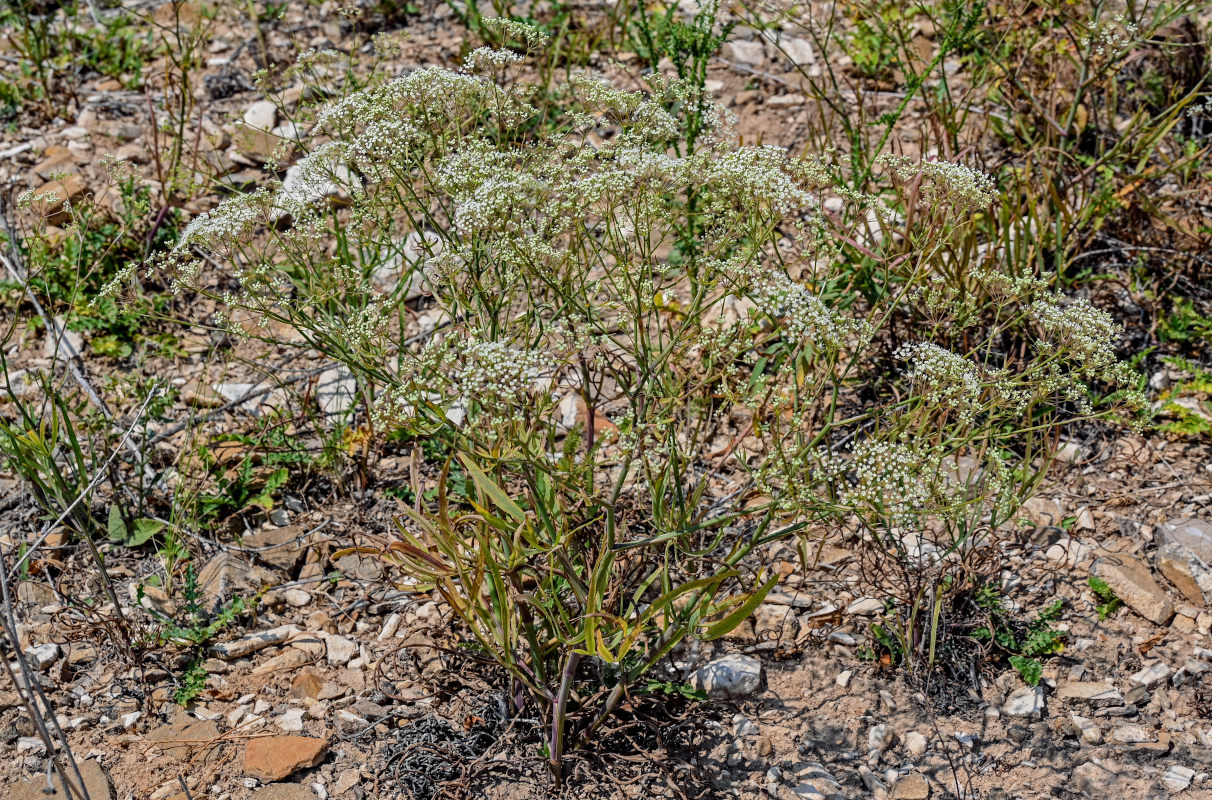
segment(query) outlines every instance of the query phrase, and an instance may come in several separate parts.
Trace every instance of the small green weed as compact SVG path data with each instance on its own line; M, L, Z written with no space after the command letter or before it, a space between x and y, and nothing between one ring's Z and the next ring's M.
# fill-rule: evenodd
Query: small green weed
M230 597L213 615L208 613L205 607L203 594L197 584L197 576L191 564L186 564L182 590L184 605L179 619L174 619L149 607L144 606L163 626L157 638L162 643L171 643L183 646L192 651L194 656L180 677L174 699L183 706L194 699L204 688L207 674L203 666L205 657L204 648L217 635L251 610L249 603L239 596ZM143 607L144 586L140 584L136 590L136 601Z
M1001 593L996 587L987 584L979 588L974 598L975 603L987 616L987 624L974 630L970 635L977 640L991 642L1008 655L1008 661L1028 685L1037 686L1042 673L1042 665L1037 658L1063 650L1064 633L1051 625L1061 616L1065 602L1059 598L1044 608L1031 620L1024 624L1006 607Z
M1122 601L1105 581L1095 576L1090 576L1088 580L1088 586L1099 602L1095 607L1100 620L1104 620L1113 614L1123 605Z

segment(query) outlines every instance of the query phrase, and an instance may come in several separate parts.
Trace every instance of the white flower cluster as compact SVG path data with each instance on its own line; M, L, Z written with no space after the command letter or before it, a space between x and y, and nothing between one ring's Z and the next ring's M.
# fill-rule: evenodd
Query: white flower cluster
M1045 337L1043 343L1045 348L1063 350L1069 358L1072 370L1087 379L1104 376L1117 362L1115 346L1123 330L1110 314L1091 305L1083 298L1067 304L1059 294L1035 301L1029 308L1030 317L1038 324Z
M964 165L943 161L914 162L903 156L883 155L877 161L884 165L898 184L907 185L920 179L919 191L931 210L940 213L968 214L988 208L997 198L995 182L989 176Z
M749 205L768 210L772 215L783 216L815 207L815 199L797 179L797 173L804 173L803 169L794 167L783 148L770 145L757 147L738 148L726 153L705 158L700 167L703 182L716 201Z
M207 251L220 254L230 254L234 246L247 240L258 225L267 223L267 210L275 204L269 190L263 188L251 193L234 196L225 200L213 210L198 215L185 228L173 249L174 253L185 254L193 247L199 247Z
M1096 23L1082 42L1083 47L1092 51L1094 55L1103 58L1114 58L1131 47L1135 43L1140 28L1123 13L1117 15L1108 23Z
M533 401L541 391L543 371L552 369L551 357L539 352L518 348L499 341L476 341L459 347L459 365L453 377L457 389L464 399L476 405L490 423L521 421L527 412L534 409Z
M480 47L469 53L464 62L464 70L470 73L496 76L505 72L508 68L517 64L523 60L521 56L509 50L499 49L488 47Z
M570 84L576 91L582 103L592 111L602 114L634 136L651 141L663 141L673 139L679 135L680 127L677 120L649 96L638 92L632 92L616 89L606 82L582 76L574 76Z
M781 322L783 329L791 340L806 340L817 352L830 352L840 348L849 327L841 316L828 308L820 298L779 270L774 270L768 274L756 279L750 289L751 296L759 308Z
M982 391L982 381L979 368L969 360L934 343L925 342L901 346L896 355L909 363L908 376L918 394L928 403L954 411L962 424L971 423L979 410Z
M923 451L906 444L882 441L867 440L857 444L853 449L849 464L853 479L852 485L842 494L842 502L858 509L864 509L896 522L905 520L914 515L938 511L952 500L943 494L938 459Z
M491 34L503 44L511 40L523 42L527 48L537 50L546 47L551 38L539 28L534 25L506 18L483 18L480 23L484 31Z

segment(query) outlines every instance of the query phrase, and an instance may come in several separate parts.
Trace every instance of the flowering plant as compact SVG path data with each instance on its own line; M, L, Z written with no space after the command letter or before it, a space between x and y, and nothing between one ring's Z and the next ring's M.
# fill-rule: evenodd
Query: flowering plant
M1044 283L942 262L950 235L996 198L990 180L963 165L888 160L894 193L885 198L852 195L836 187L827 158L792 158L780 148L737 146L725 115L696 88L653 76L645 91L624 91L582 76L561 89L559 102L542 102L522 79L515 50L481 48L459 70L425 69L346 95L322 111L305 142L309 150L278 187L230 199L192 222L161 269L225 301L233 331L270 340L283 324L297 333L288 343L311 347L347 365L363 386L368 424L445 440L454 454L442 469L433 503L419 498L399 523L399 538L375 552L400 567L408 586L440 592L484 650L511 675L516 709L533 702L549 724L548 754L557 781L566 747L585 742L639 680L687 638L717 639L744 621L778 581L751 555L814 529L856 519L879 545L921 571L941 570L1012 516L1030 487L1038 444L1065 421L1105 412L1089 405L1089 384L1130 380L1114 356L1116 329L1106 314L1048 292ZM877 382L872 373L898 319L917 318L914 341L897 348L895 373ZM228 266L239 288L220 296L202 276L203 257ZM869 259L867 300L859 300L843 263L858 248ZM539 48L542 34L514 23L485 21L504 40ZM417 334L403 310L418 295L440 313ZM472 496L464 503L447 492L447 476L456 465L471 478ZM699 128L686 138L687 108ZM847 212L825 211L839 197Z

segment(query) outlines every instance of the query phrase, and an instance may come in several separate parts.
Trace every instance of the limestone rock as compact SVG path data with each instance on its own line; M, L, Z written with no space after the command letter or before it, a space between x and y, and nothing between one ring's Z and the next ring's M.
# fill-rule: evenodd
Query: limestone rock
M1169 679L1173 671L1168 665L1162 662L1158 662L1143 668L1129 677L1129 681L1134 684L1150 690Z
M264 585L275 583L277 579L273 573L261 567L252 565L231 552L223 552L210 559L198 573L197 584L207 602L208 607L213 610L236 594L252 592Z
M1192 551L1207 564L1212 564L1212 522L1192 517L1171 519L1159 526L1155 535L1155 541L1160 546L1170 543L1180 544Z
M1084 744L1093 745L1097 745L1101 743L1103 738L1102 733L1098 726L1091 719L1077 715L1072 715L1071 720L1078 733L1080 739Z
M329 744L323 739L300 736L271 736L249 740L246 746L244 762L244 773L264 782L279 781L301 769L317 766L324 758Z
M1115 688L1099 682L1077 681L1062 681L1057 688L1057 698L1083 704L1096 708L1107 706L1124 706L1123 696Z
M916 731L911 731L905 737L905 747L907 752L914 758L918 758L925 754L928 747L928 739L923 735Z
M1038 719L1042 715L1045 703L1043 688L1039 686L1031 687L1021 687L1013 692L1006 701L1001 710L1006 716L1016 718L1031 718Z
M274 103L268 100L261 100L251 104L244 114L243 119L245 124L261 130L270 130L276 125L278 111Z
M696 670L690 677L691 684L696 688L706 692L709 696L717 698L737 698L746 696L756 691L761 683L762 673L762 665L760 661L751 657L733 654L717 659Z
M344 666L358 655L358 647L356 643L344 637L336 635L328 635L325 639L328 662L334 666Z
M262 561L287 572L292 571L303 558L305 545L303 541L305 532L301 526L289 525L285 527L266 530L262 529L244 537L243 546L255 551L254 555Z
M1192 550L1178 542L1171 541L1160 546L1155 557L1155 566L1183 595L1190 602L1198 606L1212 606L1212 568Z
M899 779L893 788L891 796L895 800L927 800L930 796L930 786L925 777L919 773L911 773Z
M765 56L763 43L759 41L753 41L735 40L724 46L727 57L740 64L755 65L762 63Z
M1164 590L1155 581L1147 565L1138 559L1124 555L1111 555L1098 558L1091 567L1091 574L1105 581L1115 594L1130 608L1144 618L1157 624L1165 624L1173 615L1174 609Z
M77 357L82 353L84 345L82 336L77 332L65 328L65 318L61 316L53 318L57 331L48 330L44 340L43 355L47 358L62 361Z
M159 750L184 763L196 757L199 751L207 750L207 760L216 752L221 735L215 721L197 719L185 713L179 713L166 724L146 735L146 741L157 743Z
M793 38L781 43L781 47L788 57L797 65L802 66L816 63L815 52L813 46L806 38Z
M208 649L212 654L220 658L229 659L241 658L273 645L281 644L293 635L299 633L298 628L292 625L286 625L255 634L249 635L233 641L211 645Z
M1167 768L1161 779L1162 783L1173 793L1178 793L1186 790L1191 784L1197 772L1190 768L1177 765L1172 765Z
M321 411L329 416L343 414L354 406L358 400L357 384L352 372L343 365L330 368L319 375L316 391L316 397Z
M52 772L51 778L55 790L53 794L46 794L47 783L45 775L36 775L30 780L19 780L9 785L4 796L10 800L44 800L65 797L66 793L57 772ZM96 760L78 760L77 764L87 793L91 800L112 800L113 795L112 788L108 775ZM75 773L64 761L70 782L74 782L76 778Z

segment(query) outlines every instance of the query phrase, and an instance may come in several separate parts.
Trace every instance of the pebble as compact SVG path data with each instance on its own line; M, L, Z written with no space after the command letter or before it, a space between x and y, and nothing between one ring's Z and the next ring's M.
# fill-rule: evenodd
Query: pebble
M304 730L303 719L305 709L301 708L292 708L283 713L276 721L279 728L286 732L293 733L300 733Z
M919 773L911 773L897 780L892 792L892 800L927 800L930 795L930 786L925 777Z
M1161 778L1162 783L1172 792L1177 793L1186 790L1191 784L1196 774L1195 770L1185 767L1177 765L1170 765Z
M400 613L393 613L388 616L385 622L382 629L377 637L377 641L384 641L395 636L402 622L402 617Z
M39 738L22 736L17 739L16 744L16 750L18 754L31 754L37 756L45 755L46 751L43 741Z
M1167 623L1174 614L1174 608L1165 592L1152 576L1149 566L1138 559L1122 554L1098 558L1091 567L1091 575L1103 579L1115 594L1132 610L1149 621L1159 624Z
M1167 542L1159 547L1155 556L1154 563L1158 571L1178 589L1189 602L1198 606L1212 606L1212 568L1202 559L1191 550L1179 542Z
M874 751L883 752L897 744L898 738L895 732L891 730L887 723L879 723L871 728L868 735L868 749Z
M1002 707L1002 713L1009 717L1020 718L1033 718L1037 719L1042 715L1045 704L1043 687L1022 687L1013 692Z
M31 667L38 670L42 670L54 663L61 656L61 651L58 645L53 643L48 643L30 647L24 650L24 655Z
M277 109L273 102L266 100L261 100L250 105L243 115L244 123L259 130L269 130L274 127L277 119Z
M1119 726L1113 729L1111 736L1112 740L1124 744L1137 744L1158 742L1158 737L1156 731L1143 725L1130 724Z
M731 60L741 64L752 65L760 64L764 59L764 47L761 41L750 41L736 40L728 43L725 47Z
M916 731L910 731L905 738L905 744L906 750L912 757L917 758L925 754L928 747L928 738Z
M310 593L304 590L296 588L292 588L284 591L283 596L287 603L293 607L302 607L311 603L311 597Z
M1140 670L1129 677L1130 682L1150 690L1167 681L1173 672L1171 668L1163 662L1157 662Z
M1078 732L1080 740L1085 744L1092 745L1097 745L1101 743L1103 738L1100 728L1091 719L1077 715L1071 715L1071 719Z
M714 660L695 671L690 677L690 682L695 688L706 692L709 696L717 698L737 698L749 695L756 691L760 685L762 676L762 663L757 659L742 655L733 654Z
M1124 706L1124 698L1115 688L1099 682L1063 681L1057 686L1057 698L1085 704L1095 708L1109 706Z
M344 666L357 656L358 648L356 643L344 637L337 635L326 635L325 640L327 651L327 661L334 666Z
M742 714L738 714L733 717L733 729L734 735L738 738L756 735L760 732L758 726Z
M1206 563L1212 563L1212 523L1192 517L1170 519L1160 525L1155 536L1156 541L1159 546L1174 542L1180 544L1193 552Z
M855 601L848 606L846 610L848 614L859 616L872 616L881 613L886 606L882 600L875 598L862 598Z

